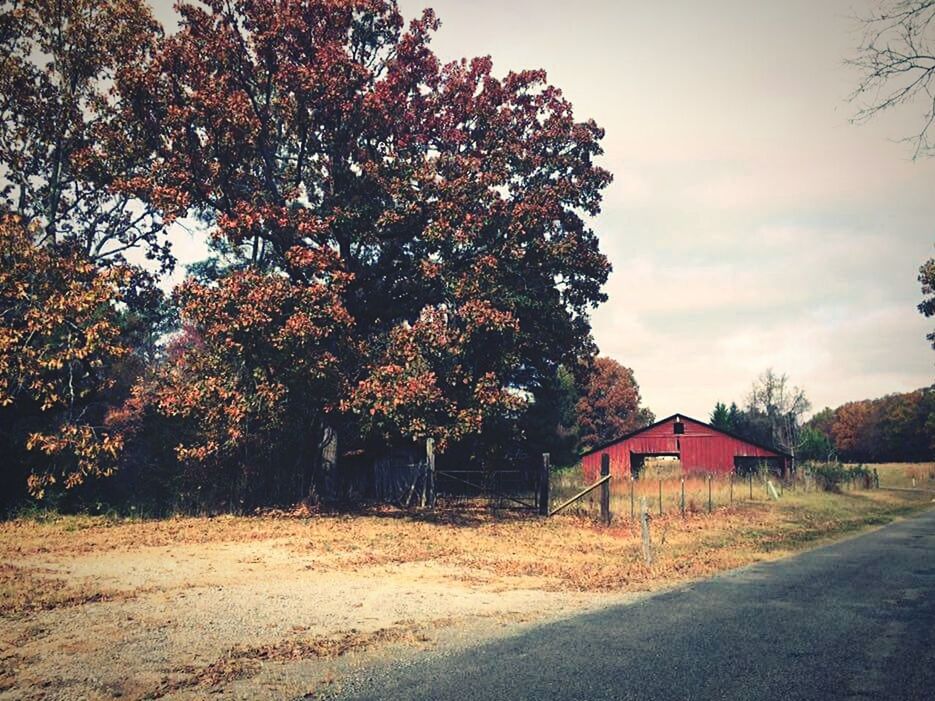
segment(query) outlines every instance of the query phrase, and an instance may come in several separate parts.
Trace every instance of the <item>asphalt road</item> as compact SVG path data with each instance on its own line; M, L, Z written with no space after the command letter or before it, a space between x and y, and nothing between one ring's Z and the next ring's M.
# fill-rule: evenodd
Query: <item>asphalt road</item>
M439 655L399 668L389 668L347 690L346 698L393 700L552 699L590 701L634 699L740 699L796 701L838 699L935 700L935 509L916 517L855 538L772 563L760 564L633 603L534 628L522 634L448 656Z

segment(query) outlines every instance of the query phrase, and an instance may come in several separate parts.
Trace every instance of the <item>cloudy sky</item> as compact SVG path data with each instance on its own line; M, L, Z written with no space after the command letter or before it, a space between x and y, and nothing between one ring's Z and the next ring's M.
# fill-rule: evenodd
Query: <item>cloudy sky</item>
M912 162L910 146L893 141L917 128L919 113L908 110L859 127L848 122L856 107L846 101L859 76L843 60L853 54L862 37L854 15L866 15L872 4L863 0L695 1L435 0L431 4L444 23L433 44L441 59L490 54L497 72L542 66L575 106L579 118L594 118L606 131L604 164L616 177L594 226L615 269L606 288L610 300L594 313L594 334L602 352L633 368L648 406L661 416L680 411L704 419L716 400L742 402L754 377L770 365L806 390L816 408L931 384L935 355L923 337L932 325L915 310L921 294L916 279L919 264L933 253L935 238L935 158ZM401 0L407 18L419 13L428 0Z

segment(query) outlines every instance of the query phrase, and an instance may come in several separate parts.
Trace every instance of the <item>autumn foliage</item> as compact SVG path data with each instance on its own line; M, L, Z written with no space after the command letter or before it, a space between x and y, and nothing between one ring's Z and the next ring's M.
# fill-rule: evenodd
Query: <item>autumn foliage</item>
M829 432L836 454L842 459L852 461L915 461L929 459L935 449L935 388L925 388L911 392L888 395L878 399L849 402L834 410L831 418L816 424L815 428Z
M180 331L154 326L148 339L126 328L127 317L156 319L157 295L96 295L98 320L122 313L122 332L103 336L115 350L101 361L99 392L108 393L107 423L85 422L69 440L118 456L121 441L127 475L152 457L154 435L173 441L171 457L184 479L229 504L299 498L313 490L319 474L323 436L337 433L343 450L359 452L433 437L440 448L475 455L504 439L524 441L521 423L531 398L553 381L560 366L571 367L594 354L588 312L600 301L609 266L587 221L597 213L611 175L594 163L603 133L594 122L576 120L572 106L539 69L496 74L490 57L442 63L429 47L439 21L430 9L407 23L392 0L211 0L177 5L179 31L164 35L143 2L67 0L60 3L2 4L0 39L11 57L0 70L4 127L0 163L10 178L1 203L31 230L37 257L66 247L87 262L80 273L116 286L128 251L139 251L168 269L173 262L163 227L186 217L219 255L176 291L172 302ZM68 436L59 430L40 433L31 445L54 456ZM87 455L81 469L104 471L102 454ZM146 362L124 363L118 355L122 351Z
M3 444L14 452L23 447L46 456L46 460L30 459L29 490L40 497L54 483L73 488L90 476L108 475L113 468L122 446L122 435L107 430L103 425L107 407L105 392L113 382L107 375L110 366L130 352L121 332L120 314L116 306L125 294L132 273L125 267L113 267L101 270L81 252L67 247L37 246L35 227L24 227L19 219L9 215L0 219L0 415L3 419Z
M129 195L120 185L133 179L147 161L148 151L140 136L140 125L128 115L123 97L113 87L118 69L145 62L161 31L145 0L0 0L0 117L3 123L3 137L0 141L1 206L16 213L34 231L37 243L68 244L102 267L124 263L127 252L135 248L167 270L174 262L162 233L164 223L152 204Z
M590 448L613 440L627 433L650 424L655 420L652 412L640 406L641 400L639 388L631 369L625 367L612 358L599 357L594 360L594 368L586 388L577 404L580 429L580 442L583 447Z

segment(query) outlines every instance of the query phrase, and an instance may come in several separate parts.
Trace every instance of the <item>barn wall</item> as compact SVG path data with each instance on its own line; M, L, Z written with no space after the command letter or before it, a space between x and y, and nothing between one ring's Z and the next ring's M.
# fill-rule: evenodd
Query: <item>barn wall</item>
M589 482L599 478L601 454L609 453L611 462L611 473L617 477L629 477L631 472L630 453L656 454L663 453L676 453L680 455L683 471L687 473L694 472L728 473L734 469L734 456L759 457L779 457L777 453L732 437L702 423L681 417L686 431L682 434L674 434L674 419L648 429L628 439L622 440L594 453L584 456L582 461L585 477Z

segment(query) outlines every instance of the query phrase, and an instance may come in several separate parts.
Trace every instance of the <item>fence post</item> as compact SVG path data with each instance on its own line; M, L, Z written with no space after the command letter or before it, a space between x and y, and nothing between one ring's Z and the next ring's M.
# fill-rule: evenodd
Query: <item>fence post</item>
M681 478L680 483L680 511L683 518L685 514L685 482L684 478Z
M780 496L782 497L784 494L784 487L783 480L781 479L779 480L780 490Z
M879 474L876 467L873 470L875 483L875 486L878 490L880 487L880 481Z
M661 478L658 485L659 489L659 515L662 516L663 514L663 496L662 491L663 487Z
M734 501L733 494L733 472L729 472L729 496L730 504L732 507Z
M749 497L752 502L753 496L753 476L752 471L749 475Z
M550 489L550 453L542 453L542 465L539 480L538 511L539 515L548 516L549 511Z
M434 508L436 504L435 457L434 448L434 439L429 437L426 441L426 452L427 474L426 478L428 495L428 504L430 508Z
M712 492L712 476L708 474L708 513L711 513L713 509Z
M652 554L650 533L649 520L649 510L646 497L644 495L641 499L641 524L642 546L644 560L647 566L652 566Z
M630 517L631 521L635 519L634 500L634 479L631 473L629 482L630 500Z
M606 525L610 524L611 517L610 510L610 480L606 480L601 486L601 519ZM610 455L604 452L601 456L601 477L607 477L610 473Z

